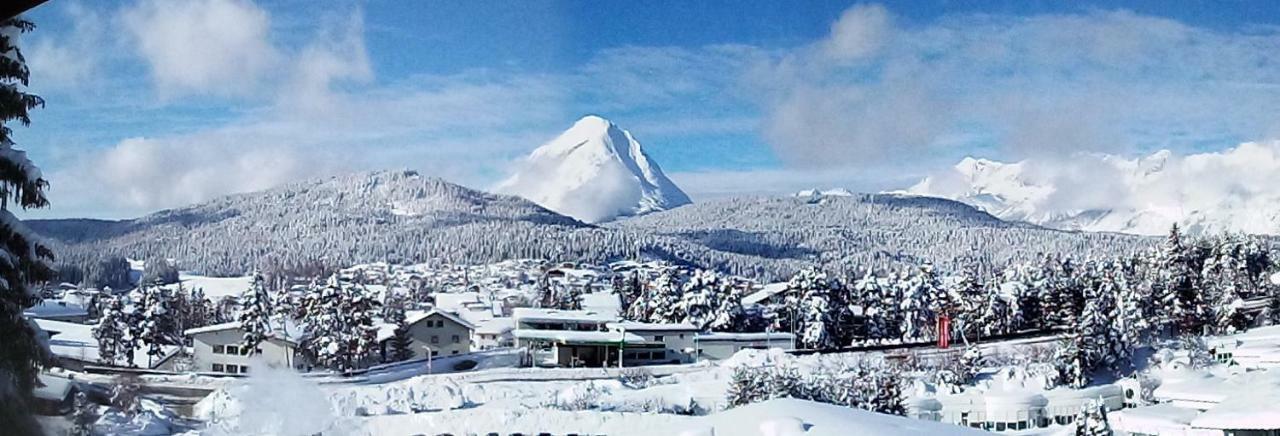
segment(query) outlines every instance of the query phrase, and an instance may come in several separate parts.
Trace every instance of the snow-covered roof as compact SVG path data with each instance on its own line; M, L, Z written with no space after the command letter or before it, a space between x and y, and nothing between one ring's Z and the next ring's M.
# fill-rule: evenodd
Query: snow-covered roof
M652 331L662 332L673 331L699 331L700 329L692 324L684 323L649 323L630 321L624 321L620 322L612 322L607 324L607 327L614 329L624 329L628 331L635 331L639 332Z
M624 341L628 343L642 343L646 342L644 338L632 333L624 333L616 331L577 331L555 330L515 329L511 334L518 339L554 341L563 344L617 344Z
M518 321L531 322L574 322L605 323L617 321L619 320L616 314L605 313L601 312L586 310L566 310L535 308L517 308L513 310L513 317Z
M1154 405L1131 408L1127 408L1113 413L1108 417L1118 429L1130 432L1137 432L1151 434L1157 434L1162 430L1188 427L1192 421L1201 411L1189 408L1179 407L1170 403L1159 403Z
M50 334L49 343L50 350L55 356L85 362L100 362L99 357L98 342L93 336L92 330L96 326L90 325L36 318L31 318L39 327ZM132 360L138 367L147 367L149 360L146 348L141 346L133 352ZM163 355L166 356L176 351L178 347L170 346L162 346ZM150 359L150 364L159 364L164 357L155 357Z
M751 341L782 340L792 340L794 335L787 332L772 332L740 333L710 332L712 333L701 333L696 336L700 342L711 341L740 341L744 342Z
M988 435L992 434L981 430L926 420L914 419L828 404L788 398L781 398L735 408L692 420L664 434L757 436L784 435L826 436L861 435L893 436L902 435Z
M514 329L515 325L513 318L504 317L500 318L493 318L482 322L477 325L475 329L476 333L481 334L502 334L510 331Z
M211 277L188 273L180 273L180 281L184 289L191 291L199 288L207 298L215 301L224 297L237 297L250 287L252 276L230 277ZM170 284L163 287L171 290L176 289L179 284Z
M185 330L184 335L188 336L197 334L221 331L241 328L241 323L237 321L229 322L194 328Z
M37 387L33 392L36 398L52 401L61 401L67 398L71 391L74 384L70 379L41 373L37 375L41 386Z
M406 324L411 325L416 323L433 315L438 314L467 328L473 330L475 329L475 325L454 313L445 310L433 309L415 317L406 319Z
M747 305L758 304L769 298L786 290L788 285L789 284L785 282L766 284L759 290L742 298L742 304Z
M40 318L60 318L82 316L88 316L86 308L81 305L61 300L45 300L33 306L24 310L24 314L31 317Z
M1280 371L1259 371L1240 375L1229 380L1225 387L1230 393L1219 403L1192 420L1191 425L1195 428L1229 430L1280 430Z

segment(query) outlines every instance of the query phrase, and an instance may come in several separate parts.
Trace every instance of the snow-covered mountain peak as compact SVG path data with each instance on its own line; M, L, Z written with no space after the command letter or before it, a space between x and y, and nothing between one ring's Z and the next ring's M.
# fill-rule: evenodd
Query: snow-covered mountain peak
M947 198L967 203L1003 219L1029 222L1058 229L1119 232L1156 235L1165 233L1176 222L1189 232L1216 231L1236 231L1255 234L1280 234L1280 190L1276 189L1274 174L1280 173L1280 141L1246 143L1221 151L1182 155L1164 149L1136 158L1094 153L1080 153L1068 158L1005 163L983 159L965 158L951 168L930 175L905 192Z
M554 211L588 222L602 222L621 216L633 215L668 209L690 203L688 196L666 177L657 163L649 157L631 133L602 117L590 115L584 117L556 138L536 149L519 165L515 173L496 187L496 191L522 196Z

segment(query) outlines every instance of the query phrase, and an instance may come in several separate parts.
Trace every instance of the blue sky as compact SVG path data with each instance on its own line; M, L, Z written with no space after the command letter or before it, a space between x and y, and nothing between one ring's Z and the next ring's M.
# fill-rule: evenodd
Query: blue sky
M696 198L742 192L786 192L810 186L844 186L863 191L900 188L969 154L1005 160L1067 158L1077 152L1106 152L1134 156L1165 148L1184 153L1222 150L1243 141L1274 139L1280 110L1280 6L1272 2L1033 2L922 1L878 3L750 1L584 2L339 2L220 0L52 1L29 15L40 27L23 39L36 90L48 100L31 127L17 131L18 142L46 169L54 207L25 216L125 217L310 177L381 168L411 168L483 189L501 179L513 162L586 114L601 114L633 132L673 178Z

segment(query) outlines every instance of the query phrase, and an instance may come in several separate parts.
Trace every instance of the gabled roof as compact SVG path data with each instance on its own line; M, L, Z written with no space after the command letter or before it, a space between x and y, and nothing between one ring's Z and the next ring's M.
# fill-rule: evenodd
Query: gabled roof
M433 315L438 314L467 328L473 330L475 329L475 325L467 321L456 314L446 311L437 309L433 309L418 316L411 319L407 320L406 325L413 325Z

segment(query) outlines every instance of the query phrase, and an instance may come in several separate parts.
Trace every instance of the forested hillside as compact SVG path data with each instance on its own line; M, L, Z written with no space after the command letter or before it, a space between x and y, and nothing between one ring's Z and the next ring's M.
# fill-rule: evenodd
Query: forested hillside
M251 269L297 269L378 261L481 263L517 258L542 258L569 261L603 262L632 258L662 259L766 280L785 277L806 266L822 266L839 272L930 260L945 268L964 260L964 265L1002 265L1011 259L1026 259L1039 252L1091 254L1128 252L1149 244L1149 239L1125 235L1064 232L1002 221L961 203L942 199L885 195L798 197L743 197L718 199L596 226L584 224L517 197L485 193L407 171L365 173L298 183L262 192L230 196L186 208L167 210L133 220L34 220L29 225L52 240L60 262L71 265L93 265L106 256L174 259L180 268L215 275L239 275Z

